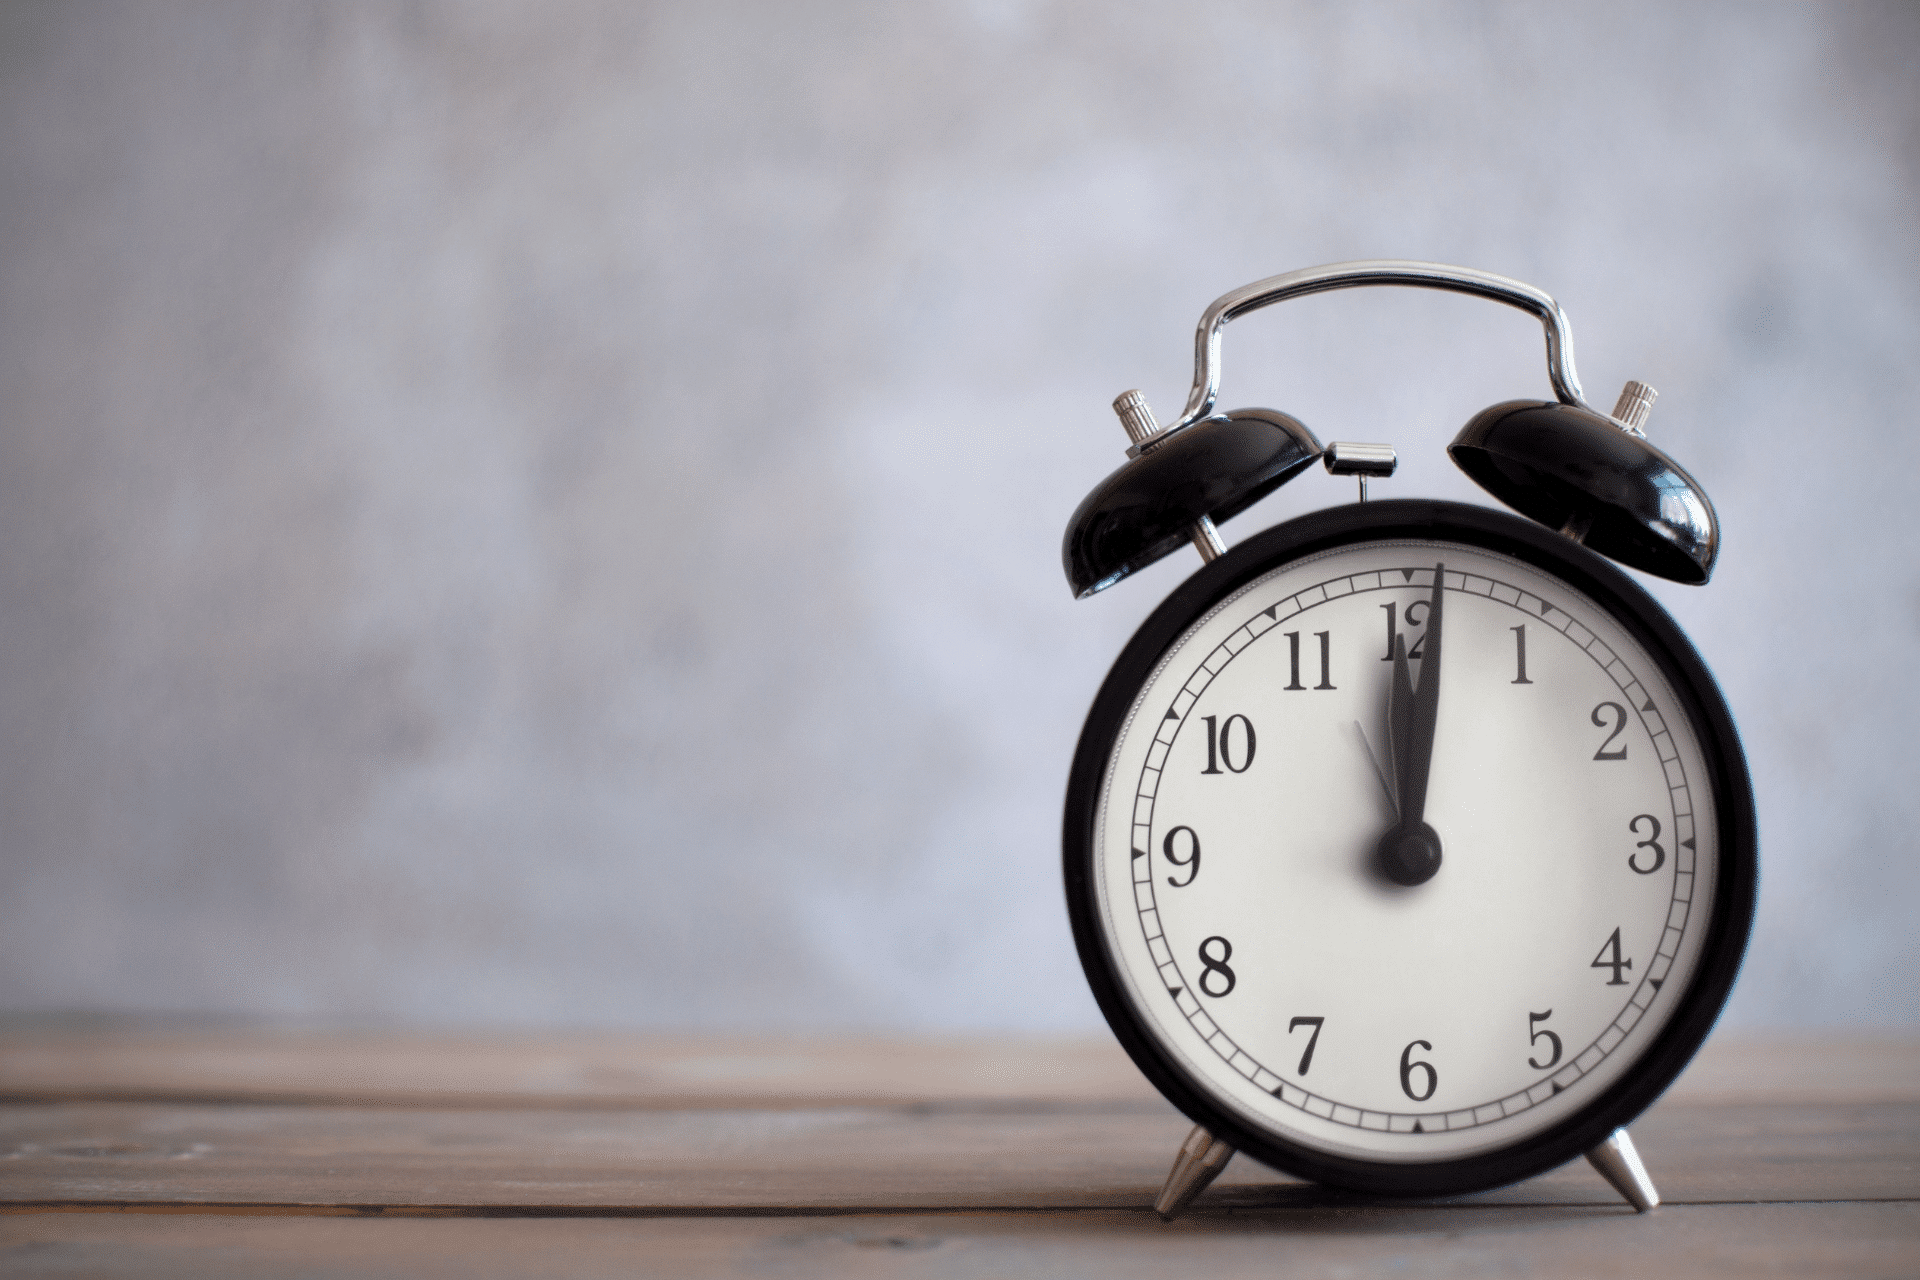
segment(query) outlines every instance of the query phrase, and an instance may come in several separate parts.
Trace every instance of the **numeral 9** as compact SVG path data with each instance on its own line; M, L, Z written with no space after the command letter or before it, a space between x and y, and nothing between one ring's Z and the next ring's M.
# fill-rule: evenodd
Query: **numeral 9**
M1168 832L1163 842L1163 854L1171 865L1190 868L1187 879L1181 881L1168 876L1168 884L1173 887L1184 887L1193 883L1199 873L1201 861L1201 848L1197 835L1191 827L1177 826ZM1183 832L1187 835L1191 851L1188 857L1182 858L1175 853L1176 837Z

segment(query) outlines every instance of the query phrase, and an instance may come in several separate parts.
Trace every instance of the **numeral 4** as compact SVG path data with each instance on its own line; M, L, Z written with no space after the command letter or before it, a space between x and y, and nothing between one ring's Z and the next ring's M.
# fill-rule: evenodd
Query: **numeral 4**
M1622 956L1620 929L1616 928L1590 964L1591 968L1612 970L1612 976L1605 985L1627 985L1622 971L1632 969L1633 961Z

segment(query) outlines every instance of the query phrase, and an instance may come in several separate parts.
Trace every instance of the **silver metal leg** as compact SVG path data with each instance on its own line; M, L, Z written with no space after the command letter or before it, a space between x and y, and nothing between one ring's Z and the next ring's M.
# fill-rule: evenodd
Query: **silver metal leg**
M1589 1162L1638 1212L1645 1213L1659 1205L1660 1198L1626 1130L1617 1128L1603 1143L1586 1153Z
M1154 1207L1163 1221L1170 1221L1187 1207L1222 1171L1235 1153L1235 1149L1213 1137L1204 1127L1196 1126L1185 1139Z

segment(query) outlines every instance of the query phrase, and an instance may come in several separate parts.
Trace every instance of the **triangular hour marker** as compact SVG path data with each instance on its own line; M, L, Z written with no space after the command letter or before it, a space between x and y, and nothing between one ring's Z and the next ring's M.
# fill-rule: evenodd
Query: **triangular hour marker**
M1684 847L1690 850L1695 850L1695 838L1689 837L1679 843Z
M1544 618L1551 612L1553 607L1548 603L1543 600L1541 604L1541 616Z
M1403 579L1408 582L1410 582L1414 572L1412 569L1404 569L1400 571L1403 573Z
M1652 699L1649 698L1640 709L1644 712L1651 712L1655 710L1655 705Z
M1277 1086L1269 1092L1275 1097L1284 1099L1283 1092L1284 1086Z
M1169 996L1177 1000L1183 989L1184 988L1173 987L1168 988Z
M1660 990L1663 985L1663 979L1651 979L1650 983L1656 992Z
M1420 1121L1416 1120L1413 1127L1412 1132L1419 1133L1424 1133L1425 1131Z
M1144 851L1137 849L1132 849L1132 859L1138 859L1147 855Z
M1162 719L1169 720L1175 720L1179 719L1179 714L1175 709L1171 708Z
M1263 611L1266 616L1273 620L1277 620L1277 613L1278 603Z
M1563 1091L1563 1086L1556 1081L1552 1083L1552 1090L1553 1094L1557 1094Z

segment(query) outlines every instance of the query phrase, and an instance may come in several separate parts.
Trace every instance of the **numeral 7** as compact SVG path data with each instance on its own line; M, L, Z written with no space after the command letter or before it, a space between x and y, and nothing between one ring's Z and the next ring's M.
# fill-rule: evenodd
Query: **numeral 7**
M1323 1016L1294 1017L1289 1024L1289 1034L1303 1025L1311 1026L1312 1032L1298 1066L1298 1074L1304 1077L1309 1069L1320 1032L1325 1020Z

